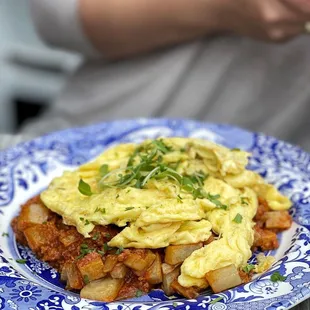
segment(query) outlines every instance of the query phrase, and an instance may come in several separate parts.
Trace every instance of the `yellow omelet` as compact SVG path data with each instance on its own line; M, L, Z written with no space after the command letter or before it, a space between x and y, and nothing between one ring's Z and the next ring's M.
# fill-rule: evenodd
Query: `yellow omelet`
M207 241L214 232L218 239L193 252L183 263L178 281L184 287L197 286L203 288L207 286L205 274L209 271L233 264L238 268L244 266L250 257L254 238L253 221L258 205L258 196L265 199L272 210L287 210L292 203L274 187L268 184L255 172L246 169L249 153L238 150L232 150L208 141L188 138L164 138L156 140L148 140L139 145L133 144L122 144L107 150L94 160L79 167L76 171L66 172L60 177L53 180L48 188L41 193L41 199L48 208L62 216L65 224L75 226L79 232L87 238L96 225L107 225L112 224L125 228L107 244L112 247L135 248L163 248L172 245L189 244Z

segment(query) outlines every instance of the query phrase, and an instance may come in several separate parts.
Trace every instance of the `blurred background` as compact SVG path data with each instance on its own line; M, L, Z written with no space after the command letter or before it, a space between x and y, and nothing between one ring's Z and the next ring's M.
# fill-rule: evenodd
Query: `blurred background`
M37 35L31 18L28 0L1 0L0 3L0 134L7 133L15 133L24 121L29 118L38 115L44 111L48 105L52 104L62 89L67 79L78 67L82 60L81 55L77 54L69 53L51 48L45 45Z

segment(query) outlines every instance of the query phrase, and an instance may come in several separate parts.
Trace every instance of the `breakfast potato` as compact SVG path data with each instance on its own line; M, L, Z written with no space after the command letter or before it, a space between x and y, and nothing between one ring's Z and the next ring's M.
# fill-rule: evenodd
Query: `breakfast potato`
M211 287L215 294L216 293L217 293L231 288L239 285L242 284L242 280L236 267L232 264L231 265L225 266L225 267L210 271L206 274L206 278Z
M27 241L29 247L33 250L37 250L41 248L43 246L47 245L51 242L52 242L55 237L52 233L52 228L44 224L33 224L35 225L31 226L24 230L24 235Z
M77 233L71 231L67 231L62 233L61 233L59 237L59 241L66 247L70 246L70 245L79 240L79 237Z
M124 282L123 279L114 279L110 277L105 278L93 281L84 286L80 293L81 298L85 298L106 302L110 302L116 299L117 296Z
M118 258L117 255L107 255L107 256L104 263L104 272L108 273L111 272L117 263L118 262Z
M161 266L163 274L167 274L170 273L180 265L170 265L166 263L163 263Z
M22 230L35 224L42 224L48 220L49 212L49 211L43 204L39 203L31 203L24 206L21 211L20 216L19 216L17 225L19 230Z
M66 288L69 289L78 289L78 290L82 288L84 284L83 281L82 277L77 267L74 263L70 262L66 263L65 263L64 267L63 267L61 275L61 279L66 280L67 282Z
M285 230L290 228L292 223L292 219L288 212L289 211L272 211L270 212L266 212L264 215L266 220L265 223L266 228L268 229Z
M172 288L172 284L177 278L180 274L180 267L177 267L171 272L163 275L163 280L162 287L166 295L171 295L176 291Z
M180 285L178 281L176 280L174 280L171 285L171 288L179 294L189 299L193 299L197 297L199 294L197 290L196 290L192 287L187 288Z
M128 270L128 266L127 268L123 263L117 263L114 267L110 273L111 277L117 279L121 279L125 277Z
M175 265L181 263L188 257L196 250L202 247L204 245L201 243L197 243L197 244L177 245L172 245L168 246L165 250L165 263L167 263L171 265Z
M162 282L163 278L162 270L161 265L161 258L159 254L160 253L156 253L156 257L153 263L147 270L144 276L147 281L151 284L158 284Z
M87 281L91 281L96 280L102 278L106 276L106 274L104 271L104 264L99 254L95 252L93 252L88 254L84 257L77 261L76 265L80 272L83 278L83 279L87 278Z
M150 250L132 250L128 255L128 257L124 260L124 264L130 268L137 271L141 271L147 268L152 264L156 257L156 255Z

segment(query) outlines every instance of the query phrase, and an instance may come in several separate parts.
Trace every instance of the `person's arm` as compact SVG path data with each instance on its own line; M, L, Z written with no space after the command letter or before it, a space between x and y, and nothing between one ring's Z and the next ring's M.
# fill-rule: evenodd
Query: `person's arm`
M310 12L306 13L301 8L309 0L52 0L30 0L33 8L34 18L42 37L51 44L79 51L85 54L92 54L99 53L108 59L125 58L141 54L164 47L219 33L232 33L265 41L278 42L286 41L303 33L305 22L310 21Z
M79 10L81 19L85 32L98 50L108 58L121 58L150 51L162 47L192 40L207 35L214 34L220 27L220 20L217 14L217 5L216 1L196 0L80 0Z

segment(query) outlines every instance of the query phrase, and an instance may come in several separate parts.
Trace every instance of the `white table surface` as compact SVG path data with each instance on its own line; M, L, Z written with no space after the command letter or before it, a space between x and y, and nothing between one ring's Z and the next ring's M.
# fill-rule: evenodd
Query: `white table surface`
M0 134L0 150L16 145L18 143L19 143L32 138L28 136L18 135L14 135ZM305 301L292 309L295 310L310 310L310 299L309 299Z

